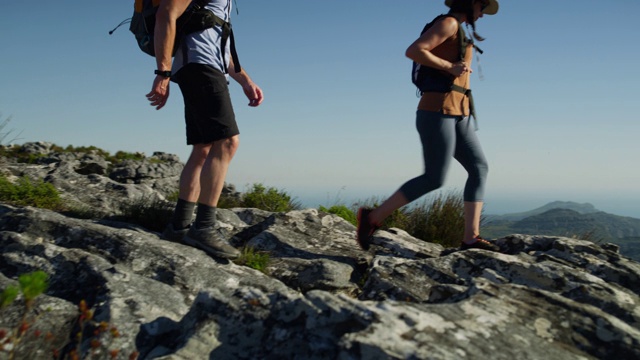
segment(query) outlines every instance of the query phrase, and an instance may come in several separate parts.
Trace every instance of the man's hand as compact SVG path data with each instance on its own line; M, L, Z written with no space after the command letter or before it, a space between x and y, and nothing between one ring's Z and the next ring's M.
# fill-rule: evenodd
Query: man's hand
M166 103L169 97L169 89L170 79L161 75L157 75L153 83L152 89L150 93L146 94L147 99L150 101L150 105L156 107L156 110L160 110Z
M248 105L252 107L256 107L262 103L263 99L263 94L261 89L253 82L249 82L249 83L243 86L243 90L246 96L249 100L249 104Z

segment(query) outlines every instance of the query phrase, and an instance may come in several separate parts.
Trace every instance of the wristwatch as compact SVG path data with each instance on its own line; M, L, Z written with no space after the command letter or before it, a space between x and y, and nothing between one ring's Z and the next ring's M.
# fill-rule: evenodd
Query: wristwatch
M170 78L172 75L171 71L154 70L154 74L162 76L168 78Z

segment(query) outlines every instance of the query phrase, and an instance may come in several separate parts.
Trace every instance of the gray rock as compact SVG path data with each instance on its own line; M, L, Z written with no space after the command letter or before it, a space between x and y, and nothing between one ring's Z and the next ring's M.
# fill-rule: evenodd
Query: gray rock
M49 274L51 283L46 293L37 298L32 328L54 334L48 341L28 335L17 345L18 358L49 359L53 348L61 350L66 343L88 353L95 328L86 326L81 344L74 344L81 299L94 311L94 320L116 328L121 336L111 339L104 333L102 351L118 349L123 359L135 351L141 359L603 359L640 359L640 264L620 255L617 247L561 237L516 234L497 240L504 253L475 250L458 251L420 240L399 229L378 230L368 253L356 247L354 226L338 217L310 209L281 213L241 208L218 211L219 226L234 245L268 253L270 260L263 272L226 260L213 258L192 247L159 239L158 234L139 226L115 221L74 219L48 210L0 205L0 290L16 282L18 275L40 269ZM113 213L121 201L145 197L165 198L167 185L179 174L176 158L168 154L154 154L158 161L132 161L113 168L96 154L52 154L50 145L38 144L28 146L30 152L45 153L49 160L30 165L3 161L2 173L12 179L21 176L43 179L56 187L67 201L80 203L104 213ZM11 330L18 326L24 309L24 300L20 298L0 312L0 329ZM7 352L0 351L0 359L7 359Z

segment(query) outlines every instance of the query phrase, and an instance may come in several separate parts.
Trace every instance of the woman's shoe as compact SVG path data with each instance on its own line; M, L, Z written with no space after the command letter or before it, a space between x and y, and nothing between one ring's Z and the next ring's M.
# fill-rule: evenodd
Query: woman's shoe
M475 249L479 249L493 251L500 252L500 247L490 241L486 240L479 236L475 237L475 241L470 244L463 242L462 243L459 250Z
M364 250L369 250L371 242L373 233L380 227L371 223L369 219L369 215L372 211L372 209L363 207L358 210L357 218L358 222L357 231L357 237L356 239L360 247Z

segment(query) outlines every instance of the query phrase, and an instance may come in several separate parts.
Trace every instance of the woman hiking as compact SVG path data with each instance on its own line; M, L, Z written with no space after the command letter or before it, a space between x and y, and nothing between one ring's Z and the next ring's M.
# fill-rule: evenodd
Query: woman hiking
M409 180L377 208L359 208L358 213L357 242L365 251L369 248L373 233L380 227L384 220L397 209L442 186L452 158L456 160L464 167L468 174L463 194L465 226L461 249L475 248L496 251L501 250L498 246L480 237L480 222L488 165L470 119L474 112L469 83L474 46L472 40L466 38L461 24L467 23L472 29L474 38L479 41L485 40L476 33L476 21L484 15L495 15L499 10L498 0L446 0L444 4L450 8L448 14L439 16L426 26L421 36L408 47L406 55L422 68L421 77L425 85L419 85L422 94L418 105L416 125L422 143L425 173Z

